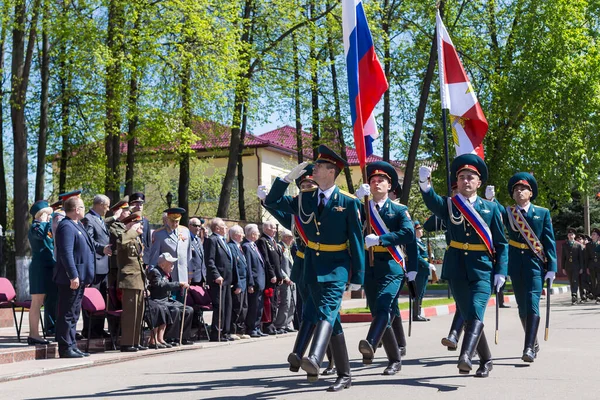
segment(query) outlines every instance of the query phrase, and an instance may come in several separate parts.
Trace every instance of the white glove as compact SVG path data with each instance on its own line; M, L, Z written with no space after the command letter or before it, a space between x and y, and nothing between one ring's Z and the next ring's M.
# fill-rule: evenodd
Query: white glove
M419 185L421 189L423 192L427 192L430 190L431 186L430 180L431 174L431 168L426 166L421 166L419 169Z
M361 289L361 285L359 284L352 284L352 282L349 286L349 291L356 291Z
M355 195L355 196L359 198L359 199L370 195L370 185L368 184L363 184L356 190Z
M494 277L494 284L496 292L500 291L499 290L504 284L506 280L506 277L503 275L499 274L495 274Z
M378 236L374 234L370 234L365 237L365 244L367 248L373 247L374 246L379 245L379 236Z
M294 181L301 176L306 172L305 167L310 163L306 162L303 162L295 167L288 173L284 179L285 182L290 183Z
M432 264L430 262L429 267L430 270L435 272L436 271L437 271L436 267Z
M545 281L549 279L550 279L550 285L548 286L552 287L552 284L555 278L556 274L556 272L552 271L548 271L545 276L544 278L544 282Z
M495 187L490 185L488 185L487 187L486 185L485 196L487 200L493 200L495 196Z
M414 281L417 275L417 272L415 271L410 271L406 274L407 276L409 281Z
M264 185L259 185L257 189L257 195L261 201L264 201L268 193L267 187Z

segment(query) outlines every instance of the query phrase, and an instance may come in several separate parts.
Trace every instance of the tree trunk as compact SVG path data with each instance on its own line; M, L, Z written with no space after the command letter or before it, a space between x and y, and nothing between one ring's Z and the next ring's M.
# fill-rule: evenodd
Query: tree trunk
M5 232L8 229L7 224L7 194L6 177L4 161L4 150L3 135L0 134L0 224ZM7 29L7 24L3 22L1 27L0 38L0 76L4 76L4 58ZM4 108L0 106L0 133L4 132ZM0 104L3 104L4 96L3 86L0 84ZM3 9L4 15L7 15L9 10L7 1L6 3L5 1Z
M239 150L237 171L238 179L238 189L239 219L244 221L248 219L247 218L245 208L245 193L244 184L243 161L243 157L244 143L245 135L247 127L247 108L244 106L240 136L240 146Z
M48 118L48 110L49 106L48 101L49 77L49 64L50 60L49 55L50 46L48 37L49 13L48 1L44 2L44 12L42 24L42 45L40 58L41 60L41 83L40 106L40 116L38 140L37 161L35 195L35 201L40 200L44 198L45 173L46 161L47 138Z
M301 111L300 75L299 58L299 52L296 34L292 34L293 52L294 76L294 93L295 115L295 126L298 164L303 163L303 138L302 134Z
M138 106L137 104L139 95L138 88L138 73L133 71L130 81L129 104L128 131L126 176L125 179L126 184L125 189L125 194L130 195L133 193L134 174L135 156L136 134L137 125L139 120L138 110Z
M416 115L416 119L405 170L401 199L401 203L408 205L410 187L412 182L414 169L419 143L429 93L435 67L437 60L437 36L435 30L434 32L430 52L428 64L421 91L419 104Z
M310 62L309 60L311 76L311 97L312 119L312 138L313 160L316 160L318 156L318 149L320 138L320 125L319 104L318 87L319 83L318 76L318 60L316 48L316 35L315 28L311 26L310 33L311 31L310 46ZM309 7L311 17L313 17L316 11L314 1L311 1Z
M178 199L178 206L185 209L186 213L182 217L180 224L187 226L189 215L189 194L190 172L190 157L191 147L192 123L192 91L190 86L191 82L191 66L189 61L185 61L182 67L181 80L182 124L186 129L184 138L182 136L179 172Z
M66 183L68 163L71 151L70 147L70 98L71 94L70 90L71 76L71 72L64 59L59 63L60 73L59 84L60 88L61 98L61 152L59 166L59 193L66 193ZM62 57L66 57L66 53L64 47Z
M382 134L383 150L383 161L390 162L390 130L391 108L390 91L389 89L384 92L383 119L383 130ZM382 26L383 36L384 58L383 62L385 75L389 80L391 69L391 64L390 41L389 37L390 33L389 18L390 11L389 6L389 0L384 0L383 9L383 19Z

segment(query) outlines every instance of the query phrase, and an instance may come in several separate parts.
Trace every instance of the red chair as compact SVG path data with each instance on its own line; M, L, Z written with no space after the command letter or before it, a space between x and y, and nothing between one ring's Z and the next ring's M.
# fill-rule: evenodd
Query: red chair
M31 305L31 300L20 302L15 300L16 298L16 292L11 282L6 278L0 278L0 308L12 308L15 325L18 340L20 343L20 338L24 311L29 312ZM44 338L46 338L46 334L43 322L43 318L40 318L41 325ZM17 323L16 311L21 310L20 320Z
M82 310L87 311L89 316L88 325L88 339L86 343L86 352L88 352L91 335L92 317L101 317L106 318L110 316L115 318L117 321L116 331L118 336L121 319L122 310L107 310L104 299L98 289L89 287L91 288L85 288L82 301ZM113 351L116 349L115 339L111 331L109 332Z
M206 338L209 339L209 333L205 322L202 314L206 311L212 311L212 301L210 296L208 292L201 286L190 286L188 290L188 299L192 299L192 304L190 304L194 310L194 315L197 320L198 326L197 336L197 340L200 340L200 334L202 328L206 334Z

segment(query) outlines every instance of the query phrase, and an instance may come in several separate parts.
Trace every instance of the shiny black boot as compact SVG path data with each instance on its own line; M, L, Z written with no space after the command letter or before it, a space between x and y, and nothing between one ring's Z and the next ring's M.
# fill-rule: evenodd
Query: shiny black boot
M453 319L448 336L440 341L445 346L446 346L449 351L456 351L458 346L458 342L462 333L464 322L464 320L461 315L459 311L457 310L454 315Z
M480 365L476 372L475 377L488 377L490 372L493 368L493 363L491 354L485 334L486 333L482 331L477 347L477 351L479 356L479 363Z
M417 302L418 301L414 301L413 304L413 322L424 322L429 321L429 319L422 316L421 315L421 301Z
M397 316L393 318L391 325L399 347L401 356L406 356L406 339L403 327L401 316Z
M535 347L540 320L540 316L533 314L528 314L527 317L525 329L525 342L523 354L521 359L526 362L534 362L536 355Z
M472 368L472 358L473 352L477 346L484 326L482 322L478 320L468 321L467 323L461 349L458 365L459 373L462 374L468 374Z
M334 361L337 369L337 378L334 384L329 387L326 391L333 392L340 391L351 386L351 377L350 366L346 344L344 334L342 333L331 337L330 344L332 349Z
M392 328L388 327L385 331L382 340L384 349L386 353L388 360L388 367L384 370L383 375L394 375L401 370L402 365L401 360L401 354Z
M336 370L334 361L333 354L331 347L331 343L330 343L327 348L326 354L328 362L328 366L323 370L322 375L332 375L336 374L337 370Z
M375 351L386 329L388 321L387 315L383 316L377 314L371 323L366 339L361 340L358 347L360 352L363 356L363 364L371 364L374 357Z
M307 372L307 381L314 382L318 380L321 364L327 348L331 335L333 327L328 321L319 321L316 326L313 336L311 347L308 356L302 358L301 367L303 370Z
M296 338L292 352L288 355L288 362L290 365L289 369L293 372L298 372L301 364L302 358L307 348L315 328L314 324L306 322L302 322Z

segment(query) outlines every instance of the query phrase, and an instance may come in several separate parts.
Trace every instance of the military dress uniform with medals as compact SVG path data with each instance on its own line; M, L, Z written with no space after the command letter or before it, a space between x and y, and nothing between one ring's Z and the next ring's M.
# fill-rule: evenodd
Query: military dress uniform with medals
M539 304L546 272L550 271L557 272L557 264L556 247L550 213L548 209L530 203L526 209L516 205L504 208L498 202L508 234L509 244L508 273L511 278L522 324L525 330L525 343L523 360L532 363L537 353L537 333L540 320ZM511 198L516 185L523 185L528 187L532 193L531 201L536 199L538 192L537 180L530 173L520 172L510 178L508 184L508 191Z
M107 305L109 310L117 310L122 308L121 302L117 293L118 267L118 247L117 242L125 230L125 224L112 216L105 219L105 223L109 232L109 242L111 246L112 254L110 257L110 267L108 277L108 300ZM128 196L126 196L109 209L113 212L119 209L129 209ZM111 325L111 332L113 331L113 327Z
M561 268L566 271L570 284L573 304L577 303L577 296L579 284L579 271L582 270L584 264L583 259L583 247L578 242L566 240L562 245L561 258ZM569 229L567 233L576 233L575 229Z
M420 182L422 196L427 208L446 223L450 244L445 256L445 263L441 278L448 280L458 307L466 323L466 327L458 365L459 373L468 374L471 369L471 358L476 346L480 359L480 367L477 372L476 376L487 376L492 366L491 355L483 329L483 319L492 290L495 275L506 276L507 269L508 245L503 229L501 213L496 204L476 196L468 200L459 193L451 198L439 196L431 186L424 192L425 182ZM451 176L457 177L462 170L468 170L479 175L482 182L487 180L487 166L481 158L473 154L463 154L453 160L451 166Z
M329 197L327 202L322 201L328 197L319 189L303 193L299 197L283 196L289 183L281 179L277 178L265 200L267 206L285 213L297 215L308 240L304 255L304 278L316 311L317 322L309 355L302 359L302 366L311 381L318 379L320 365L323 359L330 337L339 378L341 373L349 378L349 365L345 340L339 317L342 298L348 280L352 284L362 284L364 272L364 241L362 235L362 225L359 212L360 202L355 196L342 191L335 185L327 190ZM316 163L331 163L341 170L348 163L326 146L321 145Z

